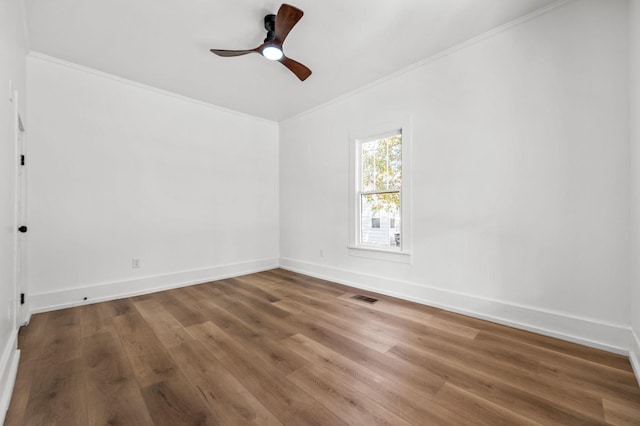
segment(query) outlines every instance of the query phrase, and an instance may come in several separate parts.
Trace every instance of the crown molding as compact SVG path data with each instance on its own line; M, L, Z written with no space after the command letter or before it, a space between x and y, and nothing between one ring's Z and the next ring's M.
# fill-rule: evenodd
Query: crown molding
M438 61L459 51L467 48L499 34L512 28L520 25L549 12L576 1L577 0L559 0L544 7L522 16L507 23L439 52L383 77L340 96L280 121L280 124L300 118L346 100L391 80L395 79L405 74L434 62Z
M52 63L107 79L162 95L208 108L224 113L229 114L270 125L277 126L278 122L226 108L207 102L148 85L112 74L101 71L48 55L32 50L26 55L29 57Z

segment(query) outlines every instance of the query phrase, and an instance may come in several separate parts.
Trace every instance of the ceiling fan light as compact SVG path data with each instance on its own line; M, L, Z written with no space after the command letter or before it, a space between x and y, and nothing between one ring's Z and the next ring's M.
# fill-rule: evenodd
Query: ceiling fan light
M270 60L278 60L282 58L283 54L282 50L277 47L273 46L268 46L268 47L263 48L262 53L264 57Z

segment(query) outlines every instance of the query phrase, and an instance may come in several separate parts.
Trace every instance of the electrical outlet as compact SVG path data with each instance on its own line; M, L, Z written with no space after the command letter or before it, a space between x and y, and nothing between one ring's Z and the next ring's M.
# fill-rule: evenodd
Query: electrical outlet
M132 261L132 268L135 269L139 269L140 267L140 259L138 258L133 258Z

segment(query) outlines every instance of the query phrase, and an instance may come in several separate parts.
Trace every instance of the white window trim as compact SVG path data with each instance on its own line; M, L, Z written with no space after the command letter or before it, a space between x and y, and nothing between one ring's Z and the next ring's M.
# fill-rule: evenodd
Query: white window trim
M411 150L412 140L411 117L404 118L384 123L366 126L350 131L349 140L350 161L349 174L349 242L347 246L350 256L362 257L371 259L404 263L411 263L412 226L411 222L412 200L411 175ZM399 250L380 248L359 244L360 239L358 189L360 172L359 167L359 154L358 149L361 142L391 135L399 130L402 132L402 187L400 192L401 206L400 212L401 226L401 246Z

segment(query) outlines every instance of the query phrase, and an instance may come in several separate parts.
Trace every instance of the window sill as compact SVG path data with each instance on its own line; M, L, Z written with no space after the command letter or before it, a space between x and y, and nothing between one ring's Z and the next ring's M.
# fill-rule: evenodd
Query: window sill
M407 251L400 251L390 250L372 247L360 246L355 246L350 245L347 246L350 257L351 256L385 261L409 264L411 263L411 253Z

